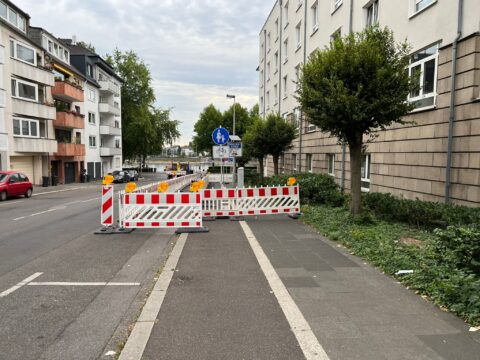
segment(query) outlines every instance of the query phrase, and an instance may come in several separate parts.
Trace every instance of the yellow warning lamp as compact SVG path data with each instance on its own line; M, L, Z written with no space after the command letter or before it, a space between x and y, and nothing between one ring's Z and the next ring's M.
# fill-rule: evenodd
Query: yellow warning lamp
M199 190L199 186L198 182L195 182L191 184L190 188L190 192L198 192Z
M199 189L201 189L205 187L205 182L204 180L200 180L197 182L199 186Z
M107 175L103 178L102 183L102 184L106 186L110 185L114 181L114 177L111 175Z
M158 192L161 193L166 192L168 190L169 186L169 184L165 182L161 182L163 183L160 183L157 189Z
M127 193L131 193L136 190L137 186L136 183L132 182L130 182L126 184L125 188L125 192Z
M177 161L177 171L181 171L181 167L179 163Z
M294 177L290 177L287 182L288 187L289 186L292 186L296 184L296 178Z

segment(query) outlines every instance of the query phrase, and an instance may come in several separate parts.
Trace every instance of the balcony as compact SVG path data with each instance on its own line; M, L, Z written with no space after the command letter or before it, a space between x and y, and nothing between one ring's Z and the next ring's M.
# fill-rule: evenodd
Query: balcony
M85 129L85 124L84 120L85 116L74 112L56 112L56 120L53 121L53 126L56 128L81 129Z
M108 92L116 96L119 96L120 94L120 87L117 85L112 81L103 79L104 80L100 80L99 78L98 82L100 86L100 91L107 92Z
M109 157L117 155L122 155L122 149L120 148L100 147L100 156L103 157Z
M100 135L111 136L121 136L122 132L123 131L119 128L113 127L114 126L101 125L100 128Z
M10 63L12 67L11 72L13 74L26 79L49 86L55 86L55 81L54 74L49 70L31 65L15 59L12 59Z
M20 153L53 153L57 152L57 141L52 139L40 138L16 137L14 137L14 151Z
M23 115L37 118L41 118L45 119L54 120L56 119L56 111L55 107L47 105L40 103L13 98L12 99L12 103L13 113L17 115Z
M55 152L55 156L70 157L78 157L85 156L86 152L84 144L66 143L58 143L58 149L56 153Z
M121 115L121 111L118 105L117 103L117 105L109 103L100 103L99 106L99 112L102 113L110 114L112 115L119 116Z
M56 80L55 85L52 89L52 96L60 100L67 102L84 102L84 92L82 88L78 86L72 84L66 81Z

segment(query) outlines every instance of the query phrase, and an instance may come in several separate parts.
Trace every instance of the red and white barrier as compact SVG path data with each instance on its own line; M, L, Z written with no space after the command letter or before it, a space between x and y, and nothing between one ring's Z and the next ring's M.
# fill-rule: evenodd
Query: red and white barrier
M102 186L102 192L101 215L101 225L105 227L113 226L113 202L114 190L113 185Z
M183 227L198 228L202 227L202 207L201 194L197 193L139 193L124 194L123 208L121 222L123 228L176 228Z
M236 202L237 197L237 193L236 189L207 189L202 191L202 208L204 217L212 217L233 216L237 216L238 214Z
M278 214L298 214L300 211L299 188L298 186L281 186L279 187L253 188L237 189L237 205L238 215L255 215Z

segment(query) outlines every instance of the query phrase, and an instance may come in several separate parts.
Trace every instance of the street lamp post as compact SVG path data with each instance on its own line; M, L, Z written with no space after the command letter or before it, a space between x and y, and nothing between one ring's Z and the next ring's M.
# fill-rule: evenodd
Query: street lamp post
M227 94L226 97L234 100L233 113L233 134L234 138L236 134L235 132L236 118L235 114L236 108L236 96L234 95ZM235 187L236 183L236 158L234 155L233 160L233 184Z

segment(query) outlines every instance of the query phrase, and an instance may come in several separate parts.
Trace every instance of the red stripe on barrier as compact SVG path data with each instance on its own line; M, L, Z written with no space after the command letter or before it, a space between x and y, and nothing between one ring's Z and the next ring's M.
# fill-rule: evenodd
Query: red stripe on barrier
M280 212L279 211L278 209L272 209L272 214L276 214Z
M229 216L235 216L235 212L229 212Z
M223 212L217 212L217 214L216 212L217 216L223 216Z
M174 194L167 194L166 197L167 204L174 204L175 202L175 198Z
M113 199L111 197L107 199L105 203L102 204L102 213L104 213L112 207L113 203Z
M127 229L130 225L130 223L126 222L125 225L125 226Z
M182 194L181 197L181 203L184 204L189 204L190 202L190 195L188 194Z
M220 190L216 190L216 197L219 198L223 198L223 192L220 188Z
M130 204L130 195L128 194L126 194L125 199L125 204L128 204L126 205Z
M111 187L103 187L102 190L102 195L104 195L108 192L110 191Z
M190 226L190 222L181 222L181 226L188 227Z
M297 195L298 195L298 189L297 185L294 189L294 194Z
M297 208L296 207L295 212L299 212L301 211Z
M139 204L144 204L145 202L145 195L141 194L137 194L136 197L136 203Z
M238 190L238 197L240 197L241 199L242 195L242 190Z
M143 222L137 222L136 225L138 227L144 227L145 225L145 223Z
M282 188L283 192L283 195L288 196L289 194L289 189L288 187L284 187Z
M249 211L248 212L249 215L254 215L255 213L255 211L251 210Z
M206 198L210 198L211 196L211 190L205 190L204 193L204 197Z
M254 192L253 189L247 189L247 197L252 197L254 196Z
M160 195L158 194L152 194L151 200L152 204L160 204Z
M259 191L259 196L265 197L266 193L265 195L265 190L264 188L260 188Z
M160 223L158 222L154 222L150 225L153 227L160 227Z
M112 225L113 223L113 218L114 217L110 216L104 221L103 225Z
M260 210L260 214L267 214L267 211L265 210Z
M284 209L284 212L287 213L291 212L291 209Z
M277 196L278 194L278 189L276 188L271 188L271 196Z
M239 211L239 214L242 215L243 215L244 212L243 211Z
M210 212L206 212L205 214L204 212L204 216L208 217L212 215L211 214Z
M175 223L173 222L167 222L166 225L168 227L175 227Z
M196 195L196 202L197 204L201 204L201 196L198 192Z
M231 198L235 198L235 190L228 190L228 197Z
M201 225L200 221L199 223L198 221L196 224L197 227L200 227Z

